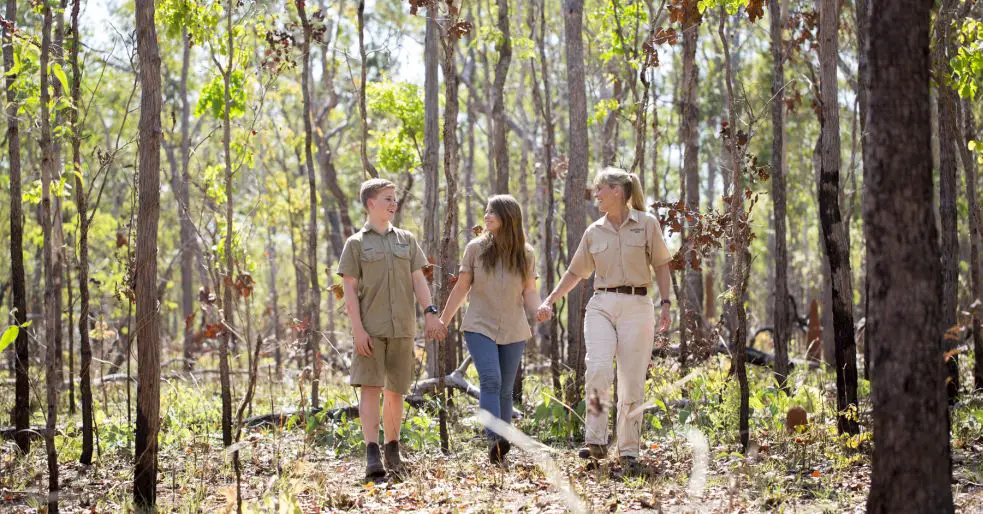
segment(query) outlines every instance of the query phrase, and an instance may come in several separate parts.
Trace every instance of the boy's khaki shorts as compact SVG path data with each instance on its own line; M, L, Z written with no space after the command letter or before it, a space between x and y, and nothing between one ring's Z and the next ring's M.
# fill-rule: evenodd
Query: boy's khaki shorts
M350 380L350 384L354 386L365 386L382 387L387 390L404 395L408 394L413 381L413 375L415 367L414 341L413 337L397 338L383 338L371 337L372 356L366 357L361 355L356 352L353 357Z

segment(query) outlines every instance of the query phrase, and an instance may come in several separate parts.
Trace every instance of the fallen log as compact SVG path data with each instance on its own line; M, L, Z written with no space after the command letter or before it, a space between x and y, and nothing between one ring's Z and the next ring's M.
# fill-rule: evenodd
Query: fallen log
M747 353L746 362L753 365L768 367L773 367L775 360L774 355L752 348L746 348ZM680 352L679 345L671 345L653 349L653 357L665 357L678 356ZM802 359L794 358L790 358L790 366L807 366L812 369L817 369L821 366L818 362ZM711 352L715 354L724 354L731 355L732 351L728 346L721 342L711 348Z

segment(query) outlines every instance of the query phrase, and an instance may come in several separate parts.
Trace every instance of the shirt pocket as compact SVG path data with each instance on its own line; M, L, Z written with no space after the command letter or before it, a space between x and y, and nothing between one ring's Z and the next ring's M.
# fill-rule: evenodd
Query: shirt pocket
M403 244L395 243L392 245L393 249L393 253L396 258L408 260L410 259L410 248L409 244Z
M608 241L595 241L590 244L588 249L594 262L595 272L598 277L602 279L610 274L615 263L614 253L614 248Z
M639 233L629 232L624 238L624 247L627 259L631 259L633 263L637 259L640 265L646 261L646 241L644 231L637 232Z
M372 246L370 247L363 247L361 253L361 257L360 259L363 265L377 263L385 258L385 253L383 249L379 247Z

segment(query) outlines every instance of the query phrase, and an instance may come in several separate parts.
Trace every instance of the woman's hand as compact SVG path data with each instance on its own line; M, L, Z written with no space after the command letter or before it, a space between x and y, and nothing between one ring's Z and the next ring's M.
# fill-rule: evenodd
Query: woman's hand
M670 305L666 304L662 304L661 307L660 321L657 333L663 333L668 331L671 325L671 320Z
M542 303L539 307L536 312L536 322L543 322L550 319L553 314L553 310L552 306L548 300Z

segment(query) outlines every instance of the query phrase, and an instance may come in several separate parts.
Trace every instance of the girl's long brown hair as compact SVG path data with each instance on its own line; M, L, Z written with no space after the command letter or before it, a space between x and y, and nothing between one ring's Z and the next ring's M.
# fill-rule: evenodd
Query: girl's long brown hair
M489 232L485 234L486 241L485 248L480 256L483 268L486 272L490 272L495 268L499 261L503 262L505 269L520 275L524 281L528 279L526 275L528 263L526 252L526 242L522 222L522 211L518 202L511 195L497 195L491 197L488 202L488 210L499 217L501 221L501 227L495 235Z

